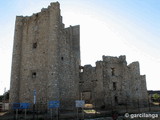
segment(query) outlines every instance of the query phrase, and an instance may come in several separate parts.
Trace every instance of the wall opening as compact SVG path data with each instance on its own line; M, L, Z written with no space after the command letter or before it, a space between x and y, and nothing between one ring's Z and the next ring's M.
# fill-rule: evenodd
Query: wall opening
M64 59L64 57L61 57L62 62Z
M36 74L37 76L36 72L32 72L32 78L36 78Z
M116 95L114 98L115 104L118 104L118 97Z
M87 92L82 92L81 94L81 98L83 101L84 99L86 104L90 104L91 102L91 91L85 91Z
M37 47L37 42L33 43L33 49L36 49Z
M116 90L117 88L117 83L115 82L113 82L113 90Z
M111 75L114 76L115 74L115 68L111 68Z
M84 71L84 67L79 65L79 69L81 73L82 72Z

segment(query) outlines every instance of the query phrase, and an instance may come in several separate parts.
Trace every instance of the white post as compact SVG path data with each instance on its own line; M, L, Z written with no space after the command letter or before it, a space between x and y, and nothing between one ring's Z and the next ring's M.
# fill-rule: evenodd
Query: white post
M83 118L84 120L84 107L82 107L82 112Z
M26 115L27 109L25 109L25 120L26 120Z
M77 120L79 120L78 108L77 106Z
M52 107L51 110L51 120L53 120L52 117L53 116L52 113Z
M33 104L34 102L33 107L33 120L35 120L35 110L36 98L36 90L34 90L34 99Z
M82 99L82 91L81 93L81 101Z
M59 120L59 110L58 112L59 109L57 107L57 120Z
M16 120L18 120L18 109L16 109Z
M36 103L36 90L34 90L34 101L33 101L35 105Z

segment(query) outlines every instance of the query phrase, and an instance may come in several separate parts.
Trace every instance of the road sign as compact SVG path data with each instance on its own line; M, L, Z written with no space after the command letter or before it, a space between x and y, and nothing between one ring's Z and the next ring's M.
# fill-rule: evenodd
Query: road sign
M29 109L30 103L13 103L13 109Z
M60 101L49 101L48 104L48 108L59 108L60 106Z
M85 105L85 101L83 100L76 100L75 103L76 103L76 107L81 107L82 109Z
M13 109L19 109L20 107L20 103L13 103Z

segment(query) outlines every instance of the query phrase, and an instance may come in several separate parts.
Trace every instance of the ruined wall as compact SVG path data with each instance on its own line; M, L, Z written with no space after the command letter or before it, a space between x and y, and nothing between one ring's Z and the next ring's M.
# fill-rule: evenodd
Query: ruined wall
M107 56L103 56L103 79L104 87L107 88L103 91L105 91L105 103L107 106L108 102L110 106L114 106L120 103L121 104L125 103L124 102L124 99L125 97L123 92L126 91L125 88L126 87L124 83L126 83L125 79L126 63L127 65L125 56L120 56L119 58L115 57Z
M103 65L104 65L102 61L97 61L96 64L96 74L95 72L96 78L94 79L96 79L95 83L94 92L95 93L94 98L94 103L95 107L100 107L101 108L102 107L103 108L105 104L105 93L104 88L105 90L104 85L104 78L103 80L104 76Z
M147 106L148 104L148 97L146 84L146 80L145 75L140 75L140 73L139 62L134 62L130 64L129 63L128 67L130 74L130 79L131 79L129 84L130 88L129 87L130 91L130 94L132 94L131 97L133 103L136 103L134 104L140 107L143 106Z
M90 91L92 92L92 96L91 100L90 100L92 104L99 108L102 108L111 109L117 106L125 106L130 107L128 106L137 107L142 107L147 106L147 98L148 98L146 85L145 76L140 75L139 64L138 62L134 62L127 66L126 57L124 56L117 57L107 56L103 56L103 61L100 61L96 62L96 67L89 66L85 66L80 78L83 83L81 87L81 91L86 91L84 90ZM91 80L95 80L94 85L91 81ZM93 72L89 71L93 70Z
M93 103L94 99L94 94L95 96L94 92L95 82L96 81L95 68L90 65L85 65L83 69L83 72L80 73L80 79L81 77L80 82L80 93L81 99L85 100L86 103Z
M37 103L46 103L52 100L61 100L61 108L68 108L66 107L72 108L74 104L74 100L78 99L78 91L79 73L80 57L79 34L80 28L79 26L75 26L67 28L64 28L64 24L62 22L62 17L60 14L59 2L51 3L51 5L46 9L42 9L40 13L35 14L29 17L22 17L24 16L17 17L16 23L14 43L13 54L12 70L11 81L11 88L10 101L11 103L16 102L26 102L33 103L33 91L36 90L37 94Z

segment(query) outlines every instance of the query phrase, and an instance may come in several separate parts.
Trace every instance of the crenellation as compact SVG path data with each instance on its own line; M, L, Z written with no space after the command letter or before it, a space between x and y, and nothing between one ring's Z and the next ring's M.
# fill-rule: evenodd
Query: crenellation
M121 62L125 65L127 65L126 56L125 55L121 55L120 57L119 55L119 60L120 64Z
M96 67L102 67L103 66L103 62L101 61L97 61L96 63Z
M49 6L56 8L60 8L60 6L59 2L53 2L49 4L51 5Z
M129 68L133 75L140 75L139 62L133 62L127 66L129 67Z
M48 11L48 9L46 8L42 8L41 10L42 14L44 11L44 13Z

